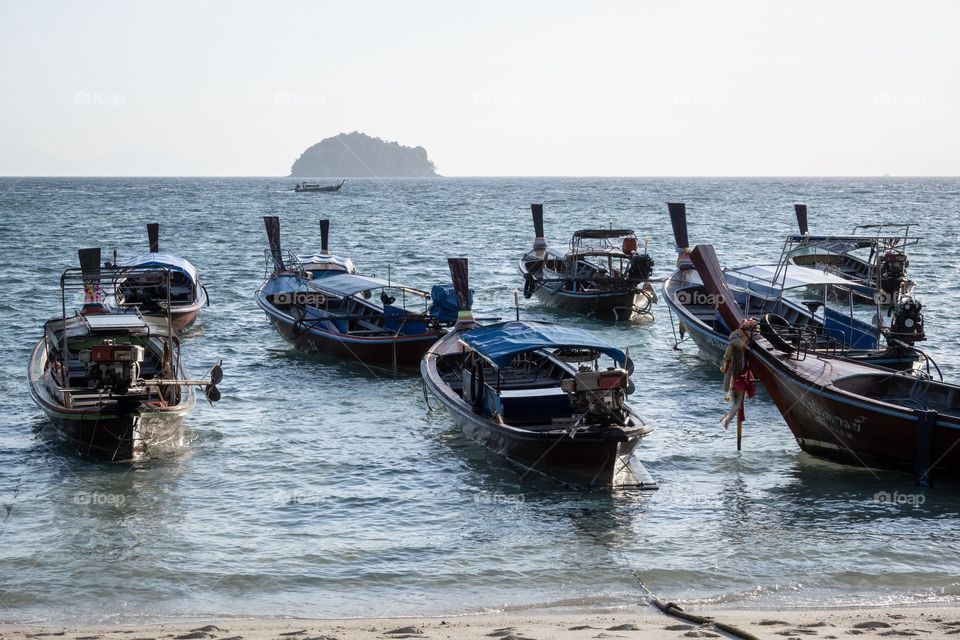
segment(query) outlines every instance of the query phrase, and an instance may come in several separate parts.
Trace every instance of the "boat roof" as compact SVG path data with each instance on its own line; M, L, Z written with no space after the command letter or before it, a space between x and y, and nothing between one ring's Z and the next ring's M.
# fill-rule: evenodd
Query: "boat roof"
M69 338L95 334L145 336L166 336L169 330L166 322L155 318L147 318L135 313L87 313L68 318L64 321L58 318L47 322L47 328L57 336L62 336L65 329Z
M510 321L475 328L463 333L460 337L461 341L498 367L507 366L516 355L541 349L574 348L588 348L597 350L622 364L626 359L624 352L589 332L582 329L532 321Z
M165 253L146 253L128 260L119 266L122 268L166 268L172 271L178 271L184 273L192 282L197 282L197 271L193 264L181 257Z
M573 237L578 238L603 239L616 238L626 236L634 235L634 231L629 229L582 229L574 232Z
M858 248L863 248L878 245L882 243L902 243L909 240L912 245L921 238L915 236L906 239L903 235L874 235L870 236L858 235L809 235L793 234L788 236L788 241L799 244L838 244L849 245Z
M873 289L822 270L791 264L785 267L771 263L770 265L757 265L725 270L727 281L734 285L767 297L776 297L782 289L791 289L814 286L824 286L833 285L847 287L872 297Z
M353 295L362 291L391 287L402 288L387 281L374 277L345 273L336 273L311 281L312 287L347 296Z
M300 254L295 256L304 268L309 270L307 265L336 265L343 268L345 271L352 272L354 268L351 258L341 258L337 256L320 254Z

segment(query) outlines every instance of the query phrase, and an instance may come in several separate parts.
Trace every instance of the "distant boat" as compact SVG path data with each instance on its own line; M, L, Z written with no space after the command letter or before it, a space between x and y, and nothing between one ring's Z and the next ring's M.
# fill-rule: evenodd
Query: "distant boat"
M117 313L137 309L142 315L149 316L166 317L168 311L174 330L180 332L195 322L202 308L209 305L209 298L205 287L201 284L196 268L184 258L159 251L159 224L151 223L147 225L150 252L130 259L118 265L108 263L108 268L116 268L112 292L106 297L105 304L110 311ZM165 279L165 272L169 272L169 280Z
M333 257L321 250L321 256L309 256L310 261L304 264L296 256L284 254L281 249L279 219L275 216L264 216L269 245L267 277L255 294L256 302L285 341L302 351L327 355L383 368L398 369L416 367L423 354L445 331L444 327L450 324L434 314L429 293L377 278L356 274L350 261Z
M843 463L911 471L919 484L927 484L934 471L957 476L960 470L960 386L874 367L808 350L804 335L784 326L776 316L768 314L760 318L760 332L748 344L748 364L773 400L801 448L810 454ZM689 254L707 292L719 301L717 309L728 326L739 326L744 317L743 311L734 303L712 245L699 245Z
M339 192L346 180L342 180L339 184L333 185L322 185L318 183L305 182L299 183L294 187L294 192Z
M478 327L473 320L467 290L467 259L450 258L450 267L459 306L458 320L453 330L429 349L421 363L421 375L429 392L439 401L466 436L531 471L573 485L598 488L626 487L656 488L656 484L642 466L631 467L630 458L638 442L653 429L626 400L632 388L628 373L629 361L624 352L583 330L546 323L513 321ZM606 369L597 365L601 357L610 358L614 365Z
M168 317L145 317L135 308L121 314L111 314L101 303L101 281L114 279L119 272L115 269L100 270L100 248L80 250L82 269L67 269L61 277L61 305L65 316L45 322L43 336L32 352L28 367L31 396L64 438L82 453L94 458L114 462L136 461L149 457L155 450L174 445L179 440L183 421L195 405L194 386L201 386L211 403L221 398L217 386L223 376L219 363L209 372L209 379L191 380L181 361L179 341L174 334ZM66 315L68 293L74 293L82 282L86 303L72 316ZM134 277L148 272L126 269L125 276ZM158 272L152 268L148 273L155 277Z
M882 331L876 326L852 316L852 307L844 305L846 312L838 310L836 304L831 305L827 295L829 289L842 286L870 297L873 290L865 285L847 281L837 275L820 270L788 263L783 255L778 264L725 269L723 273L735 303L750 317L771 313L779 315L792 326L805 332L811 348L838 354L873 365L908 371L920 366L922 355L910 346L919 336L893 331L906 323L908 318L895 317L893 326ZM689 243L685 204L669 203L669 209L678 256L676 272L664 281L663 294L671 314L671 322L678 321L681 340L688 335L704 354L719 365L727 345L729 335L733 330L716 310L716 299L707 291L688 254ZM881 337L888 343L881 346Z
M639 313L648 313L651 306L656 300L656 295L649 281L654 262L646 251L639 252L637 238L634 232L628 229L582 229L574 232L567 253L548 248L544 233L542 204L531 205L536 236L533 248L519 260L519 269L524 278L524 296L529 298L535 295L542 303L577 313L617 320L627 320Z

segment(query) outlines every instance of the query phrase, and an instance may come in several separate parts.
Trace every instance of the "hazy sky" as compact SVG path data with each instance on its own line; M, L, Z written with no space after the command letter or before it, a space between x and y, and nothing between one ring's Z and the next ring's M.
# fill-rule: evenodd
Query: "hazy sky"
M0 175L285 175L303 149L327 136L355 130L410 145L424 145L443 175L960 175L960 2L546 2L215 2L211 0L134 2L0 1Z

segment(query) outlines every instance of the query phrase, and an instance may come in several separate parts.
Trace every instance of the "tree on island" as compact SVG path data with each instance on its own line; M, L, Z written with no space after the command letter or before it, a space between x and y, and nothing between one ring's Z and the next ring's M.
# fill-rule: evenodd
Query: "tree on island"
M389 142L356 131L327 138L305 150L292 166L291 177L437 177L435 165L428 157L426 149L422 146L408 147L395 142Z

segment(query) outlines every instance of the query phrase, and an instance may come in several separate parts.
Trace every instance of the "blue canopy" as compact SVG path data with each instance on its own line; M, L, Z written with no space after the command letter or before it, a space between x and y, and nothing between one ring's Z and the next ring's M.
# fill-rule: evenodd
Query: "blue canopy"
M535 322L511 321L475 328L462 334L461 340L466 344L498 367L508 365L515 355L540 349L575 348L585 348L594 349L610 357L617 362L622 363L627 359L624 352L584 330L552 324Z
M161 253L147 253L125 261L120 268L163 268L184 273L192 282L197 283L197 273L196 269L190 262L183 258L171 254Z

